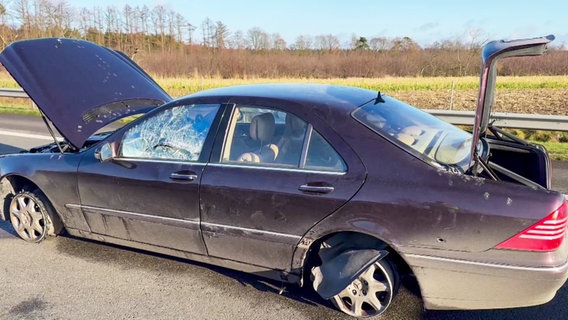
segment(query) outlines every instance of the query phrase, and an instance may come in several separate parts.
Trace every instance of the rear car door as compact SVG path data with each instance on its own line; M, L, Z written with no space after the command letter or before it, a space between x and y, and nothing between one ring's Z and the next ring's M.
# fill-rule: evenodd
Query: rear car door
M354 153L332 129L320 123L314 124L276 105L237 105L233 108L226 126L225 138L219 135L211 162L204 171L201 186L201 227L209 255L279 270L289 270L293 252L302 236L316 223L339 208L355 194L363 183L366 172L358 157Z
M90 150L84 157L78 171L78 184L81 201L80 209L84 215L86 223L90 232L107 236L201 254L206 254L199 226L199 181L206 164L219 120L221 106L213 104L180 105L160 110L149 117L131 126L109 143L116 143L120 145L117 156L110 161L102 162L95 157L96 150Z

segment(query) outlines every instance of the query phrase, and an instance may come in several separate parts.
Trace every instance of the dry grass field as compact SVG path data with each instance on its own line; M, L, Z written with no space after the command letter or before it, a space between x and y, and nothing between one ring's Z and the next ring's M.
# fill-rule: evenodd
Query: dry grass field
M199 91L218 87L256 83L318 83L335 84L361 87L379 91L423 109L475 110L478 81L478 77L394 77L372 78L337 78L331 79L285 78L272 79L264 78L249 78L229 79L200 77L195 75L187 78L172 78L156 77L157 82L172 96L177 97ZM523 77L498 77L495 111L504 112L535 114L568 115L568 76L527 76ZM546 133L524 130L517 133L524 138L541 143L545 143L553 158L568 160L568 132L561 132ZM15 113L38 114L28 99L16 99L0 98L0 112ZM18 88L15 82L6 72L0 72L0 88Z
M415 77L351 78L318 79L302 78L281 78L277 79L257 78L227 79L193 76L186 78L170 78L156 77L157 82L171 95L177 97L193 93L197 91L219 87L255 83L326 83L361 87L379 91L424 109L440 109L471 110L475 108L478 83L478 77ZM498 77L495 111L505 112L564 115L568 115L568 76L527 76L525 77ZM23 99L4 99L0 100L1 111L8 112L12 109L29 110L30 102ZM0 75L0 88L17 88L15 81L3 71Z
M474 110L479 79L475 77L436 77L416 78L404 77L364 78L304 79L292 78L270 79L259 78L243 79L195 78L157 78L158 82L173 96L180 96L201 90L231 85L254 83L284 83L288 82L303 83L326 83L361 87L379 91L423 109L441 109ZM530 76L528 77L498 77L495 111L504 112L564 115L568 114L568 76Z

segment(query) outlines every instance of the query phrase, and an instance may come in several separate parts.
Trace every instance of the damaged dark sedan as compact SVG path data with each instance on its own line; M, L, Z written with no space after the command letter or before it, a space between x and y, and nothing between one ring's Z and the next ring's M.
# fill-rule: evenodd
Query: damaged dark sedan
M553 36L488 43L483 49L482 68L476 120L470 133L379 92L350 87L308 84L272 84L237 86L208 90L173 100L154 80L124 54L78 39L37 39L12 43L0 55L0 61L37 105L55 137L58 132L63 138L24 153L0 156L0 218L9 219L19 236L32 243L60 233L201 261L314 288L317 293L351 316L362 317L380 315L393 301L403 276L415 277L426 309L479 309L529 306L549 302L568 277L568 246L565 239L568 213L564 195L552 190L550 160L544 147L527 143L491 125L497 60L513 56L542 55ZM113 131L100 130L120 119L142 114L131 122Z

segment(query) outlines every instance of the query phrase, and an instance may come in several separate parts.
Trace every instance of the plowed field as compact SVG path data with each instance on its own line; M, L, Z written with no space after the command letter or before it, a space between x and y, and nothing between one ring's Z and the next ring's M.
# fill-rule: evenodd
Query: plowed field
M568 115L568 88L546 88L544 89L498 89L495 96L495 101L494 112L509 112L516 113L537 114ZM388 94L398 99L420 108L427 109L475 110L477 94L477 90L468 89L466 90L455 90L452 98L451 92L447 90L394 91Z

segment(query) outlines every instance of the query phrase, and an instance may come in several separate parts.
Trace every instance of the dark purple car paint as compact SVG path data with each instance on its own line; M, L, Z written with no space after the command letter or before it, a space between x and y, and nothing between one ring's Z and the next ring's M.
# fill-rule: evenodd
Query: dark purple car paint
M345 240L343 253L359 248L381 250L380 260L387 259L398 266L392 270L408 271L416 277L426 307L432 309L516 307L543 303L550 300L568 277L568 246L565 241L557 250L540 252L494 249L498 245L551 213L564 203L564 196L550 189L541 179L549 173L546 151L514 141L482 137L482 141L493 149L499 164L524 175L536 172L533 184L497 173L507 181L495 181L481 171L461 172L417 152L386 133L376 132L353 117L352 112L366 103L387 103L378 92L351 87L299 84L269 84L231 87L204 91L171 101L107 136L90 140L71 129L64 136L77 148L65 153L54 153L47 147L28 153L0 157L1 196L7 202L21 189L37 188L45 194L69 234L216 264L290 282L305 282L312 268L327 261L317 261L317 253L328 240ZM238 130L231 126L241 115L237 109L256 106L293 115L309 124L307 131L321 136L343 160L346 170L313 170L299 166L265 165L225 161L227 137ZM204 104L218 104L218 110L210 119L210 127L199 157L191 161L148 159L122 156L125 133L166 110ZM138 99L169 100L132 62L104 49L131 69L120 83L148 83L149 97L139 96L143 92L130 92ZM61 111L47 102L45 113L61 131L65 122L56 120ZM35 75L15 76L30 94ZM60 89L53 91L70 105L74 100ZM94 103L87 108L78 108L72 116L76 118L98 105ZM90 89L79 86L76 90L92 98ZM100 149L111 148L114 155L107 158ZM4 62L14 49L9 49L0 58ZM519 161L524 161L527 172L517 168ZM38 104L44 94L36 93L34 98ZM9 67L13 75L22 67ZM307 137L302 158L307 156ZM286 126L282 118L276 126ZM8 218L5 205L1 212ZM86 59L81 65L92 66ZM329 289L335 283L324 283Z

